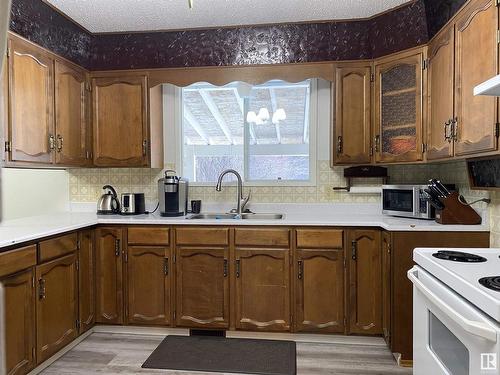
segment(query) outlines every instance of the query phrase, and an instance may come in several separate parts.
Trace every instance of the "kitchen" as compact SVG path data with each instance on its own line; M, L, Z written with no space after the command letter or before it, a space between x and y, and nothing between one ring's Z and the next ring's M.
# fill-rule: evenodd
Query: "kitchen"
M225 1L153 1L142 7L132 1L14 0L1 2L0 25L8 29L0 87L0 116L3 128L0 243L0 373L19 374L200 372L204 373L317 374L498 374L497 363L500 352L500 294L498 290L500 235L498 65L499 6L494 0L321 2L312 7L306 2L233 1L230 12Z

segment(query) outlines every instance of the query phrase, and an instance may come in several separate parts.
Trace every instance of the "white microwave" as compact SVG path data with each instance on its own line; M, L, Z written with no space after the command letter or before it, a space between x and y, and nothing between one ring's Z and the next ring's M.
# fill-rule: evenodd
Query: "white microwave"
M424 188L425 190L428 185L382 185L382 213L386 215L431 220L435 218L435 210L425 198Z

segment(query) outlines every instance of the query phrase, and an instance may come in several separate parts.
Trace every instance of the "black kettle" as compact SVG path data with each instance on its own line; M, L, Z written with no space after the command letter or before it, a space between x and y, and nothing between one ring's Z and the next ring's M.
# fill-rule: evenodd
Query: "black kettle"
M98 202L97 207L97 214L118 214L120 210L120 204L117 195L116 190L110 185L106 185L102 188L107 192L101 196Z

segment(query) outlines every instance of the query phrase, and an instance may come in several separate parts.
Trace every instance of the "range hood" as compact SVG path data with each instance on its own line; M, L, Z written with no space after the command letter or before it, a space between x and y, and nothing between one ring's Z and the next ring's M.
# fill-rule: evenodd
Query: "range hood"
M498 75L478 85L474 88L474 95L495 96L500 96L500 75Z

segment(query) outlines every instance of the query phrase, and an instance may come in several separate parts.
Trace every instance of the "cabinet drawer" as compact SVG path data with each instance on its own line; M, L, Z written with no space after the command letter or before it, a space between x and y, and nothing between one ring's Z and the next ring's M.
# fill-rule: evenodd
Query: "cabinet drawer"
M128 244L145 245L169 245L169 228L151 227L134 227L132 228L128 228Z
M327 249L336 248L343 248L343 238L344 230L314 229L299 229L296 231L297 235L297 248L323 248Z
M39 251L38 258L39 262L43 262L63 256L77 250L77 232L62 236L52 239L40 242L39 247Z
M252 246L283 247L289 247L289 229L285 228L275 228L271 229L263 228L243 228L235 230L235 244L241 246Z
M36 265L36 245L29 246L6 252L0 254L0 277L2 277L13 274Z
M182 245L227 245L229 242L229 228L176 228L176 243Z

